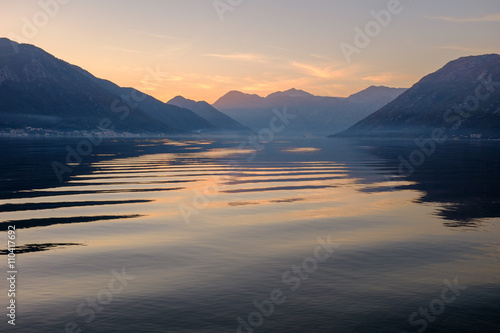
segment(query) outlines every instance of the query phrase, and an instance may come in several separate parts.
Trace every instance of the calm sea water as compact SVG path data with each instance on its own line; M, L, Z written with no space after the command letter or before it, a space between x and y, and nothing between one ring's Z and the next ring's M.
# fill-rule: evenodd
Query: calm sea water
M428 332L500 332L500 142L451 142L438 144L434 152L422 152L414 142L401 140L366 141L323 139L280 139L261 146L258 152L238 149L242 141L234 138L158 140L108 140L92 148L91 154L67 169L60 183L52 168L53 162L66 163L68 145L76 150L79 140L3 140L1 145L0 184L0 227L1 267L7 277L7 227L14 224L17 232L16 331L21 332ZM2 279L2 333L13 329L7 323L7 281Z

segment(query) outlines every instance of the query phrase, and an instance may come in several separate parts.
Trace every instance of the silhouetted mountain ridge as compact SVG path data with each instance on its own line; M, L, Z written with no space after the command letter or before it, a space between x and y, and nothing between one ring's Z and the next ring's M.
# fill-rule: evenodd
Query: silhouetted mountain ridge
M500 138L500 55L494 54L464 57L450 62L439 70L426 76L403 94L387 105L356 124L344 132L334 136L346 137L431 137L434 129L444 129L447 137L466 138Z
M55 57L37 47L27 44L19 44L4 38L0 40L0 122L0 128L22 129L28 127L66 131L97 130L105 119L111 120L114 130L118 132L151 133L174 133L215 128L212 124L190 111L172 105L168 105L132 88L122 88L109 81L96 78L88 72Z
M222 130L245 131L251 130L238 122L231 118L225 114L219 111L205 101L200 101L198 102L193 100L187 99L181 96L177 96L166 103L172 105L191 110L192 111L199 116L205 119L209 122L216 128Z
M311 94L302 90L297 90L299 89L292 88L292 89L285 91L272 93L267 96L268 100L269 98L284 97L298 97L302 98L305 97L305 98L309 97L313 97L315 96Z
M328 135L334 130L340 131L345 129L391 101L406 90L402 88L371 87L347 98L316 96L307 92L293 88L289 90L270 94L266 98L254 94L250 95L237 91L231 91L216 101L213 106L243 124L256 130L268 127L273 115L273 108L281 110L286 107L288 112L296 116L285 129L285 133L293 133L317 135Z

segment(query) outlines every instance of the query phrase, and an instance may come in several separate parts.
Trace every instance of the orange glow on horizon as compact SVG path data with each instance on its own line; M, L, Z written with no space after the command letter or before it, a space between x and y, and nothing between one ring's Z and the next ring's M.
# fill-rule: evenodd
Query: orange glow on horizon
M2 5L6 14L0 23L0 36L35 45L59 58L84 69L98 77L112 81L121 86L135 88L165 102L178 95L194 100L212 103L230 91L235 90L264 97L271 93L297 88L318 96L346 97L374 85L408 88L424 76L439 69L448 62L463 56L500 52L499 46L490 42L497 37L500 7L494 2L480 6L455 6L450 0L425 4L415 3L404 5L404 11L357 53L348 61L340 46L342 43L355 44L355 27L364 27L371 18L369 10L380 10L374 2L352 3L331 1L319 3L294 2L287 5L262 1L246 6L240 6L221 20L210 1L155 1L149 6L136 2L108 1L104 4L95 0L62 3L53 14L48 15L38 1L9 1ZM48 17L47 21L42 23L33 21L40 13ZM453 5L458 11L453 18L446 9Z

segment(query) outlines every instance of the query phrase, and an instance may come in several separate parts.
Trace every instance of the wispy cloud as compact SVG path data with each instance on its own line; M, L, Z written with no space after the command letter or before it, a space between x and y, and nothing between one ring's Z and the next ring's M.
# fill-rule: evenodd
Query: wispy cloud
M331 71L329 67L324 68L304 63L297 62L292 60L291 65L294 67L303 71L309 75L321 78L330 78L331 76Z
M414 76L400 73L385 72L379 74L366 76L362 78L363 81L367 81L374 84L393 85L399 82L416 82L419 78Z
M181 76L168 76L170 77L166 77L159 80L164 81L175 81L173 82L183 81L185 78Z
M262 55L249 53L239 53L235 54L205 54L204 56L217 58L233 60L242 61L259 62L263 63L268 62L267 57Z
M353 68L348 67L340 68L336 68L333 66L320 66L312 65L307 63L303 63L295 61L293 61L290 63L293 68L300 70L304 74L314 77L324 79L334 80L338 80L346 78L352 75Z
M163 87L165 86L157 83L151 82L145 80L141 80L140 82L145 85L147 85L157 87Z
M310 57L326 61L331 62L333 61L332 58L324 55L318 54L310 54Z
M465 47L459 46L450 45L447 45L438 47L440 49L454 50L459 51L463 51L476 54L481 54L488 53L488 51L484 49L478 49Z
M450 22L459 22L463 23L472 22L500 22L500 13L495 13L497 14L493 14L480 17L459 18L455 17L444 16L432 17L428 17L429 19L440 20Z

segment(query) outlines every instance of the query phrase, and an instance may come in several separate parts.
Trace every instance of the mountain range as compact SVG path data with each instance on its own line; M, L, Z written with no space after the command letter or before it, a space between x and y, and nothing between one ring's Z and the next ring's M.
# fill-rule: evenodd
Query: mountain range
M294 116L283 130L285 134L322 135L334 133L334 137L432 137L436 130L452 138L475 138L500 139L500 55L494 54L465 57L452 61L437 71L424 77L409 89L372 86L348 97L326 97L318 96L296 89L272 93L265 97L232 90L220 98L212 105L202 101L198 102L178 96L166 103L132 88L121 87L109 81L98 78L81 68L63 61L32 45L17 43L5 38L0 38L0 133L28 130L53 131L64 134L69 132L98 131L113 133L162 134L216 132L239 132L247 133L252 129L257 131L269 127L276 110L286 109L288 114Z
M135 89L121 87L109 81L98 78L81 68L58 59L36 46L17 43L5 38L0 38L0 130L35 129L67 133L77 131L109 131L113 133L126 132L144 134L162 134L225 131L246 132L268 127L275 108L281 109L285 107L296 116L284 132L321 135L345 129L395 98L405 90L383 87L371 87L347 98L321 97L296 89L273 93L264 98L233 91L220 98L213 106L203 101L197 102L178 96L165 103Z
M127 132L143 134L154 133L180 133L206 131L213 131L221 128L219 124L214 124L190 110L162 102L133 88L123 88L111 82L97 78L83 69L56 58L43 50L32 45L16 43L5 38L0 38L0 129L15 129L38 128L65 132L76 131L109 130L113 132Z
M450 138L472 138L495 139L500 138L500 55L496 54L464 57L450 62L436 72L426 76L396 99L343 132L332 136L339 137L432 137L434 133L440 132Z
M268 127L273 115L273 109L280 109L287 108L287 112L296 116L285 129L284 133L323 135L330 134L335 131L342 131L393 100L407 89L400 88L377 87L373 86L346 98L316 96L304 91L295 89L273 93L264 98L254 94L247 94L237 91L231 91L216 101L213 106L244 125L256 130Z

